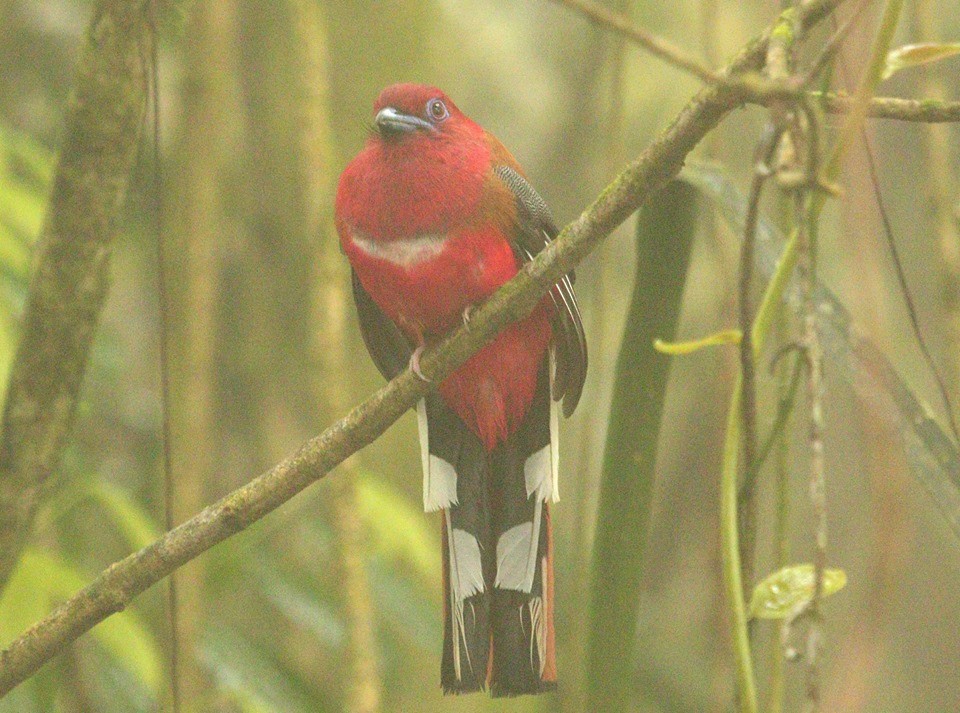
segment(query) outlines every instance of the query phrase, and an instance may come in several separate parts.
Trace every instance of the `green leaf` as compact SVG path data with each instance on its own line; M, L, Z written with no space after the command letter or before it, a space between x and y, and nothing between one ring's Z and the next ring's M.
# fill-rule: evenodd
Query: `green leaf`
M0 125L0 146L3 150L4 166L11 166L26 181L44 190L53 180L56 154L27 133L13 129L7 126Z
M686 183L674 182L665 187L641 212L637 225L637 254L633 292L618 358L602 469L592 567L587 660L588 709L603 711L628 709L635 693L634 654L644 553L643 539L649 519L657 444L671 358L652 349L654 337L672 338L676 330L696 223L697 203L695 189Z
M411 504L398 490L382 479L366 473L357 479L357 503L359 515L372 539L374 551L388 558L402 560L408 563L426 580L432 582L439 581L441 563L437 544L438 534L427 529L427 519L421 509Z
M17 329L16 315L28 282L31 262L32 243L40 232L45 213L54 166L54 154L27 135L0 124L0 279L8 284L0 284L0 383L6 384L10 365L12 361ZM0 386L0 407L5 388Z
M887 56L885 66L881 78L885 80L898 71L929 63L940 61L960 54L960 43L921 43L905 45L890 51Z
M19 280L25 281L29 273L31 244L40 231L44 217L54 165L54 154L27 135L0 125L0 272Z
M756 585L752 595L749 610L750 618L769 619L783 619L794 615L812 599L815 585L814 566L810 563L785 567L767 577ZM825 569L823 575L822 590L821 597L827 597L842 589L847 583L846 573L841 569Z
M329 706L319 706L308 697L308 692L298 687L298 679L290 670L271 657L266 647L256 645L245 639L237 632L227 627L221 627L206 632L200 646L199 657L212 676L220 693L245 713L304 713L308 710L312 713L329 710Z
M959 540L960 532L960 454L953 440L930 414L930 410L880 349L860 333L847 310L827 287L819 283L815 295L820 329L827 357L839 375L872 402L882 402L890 405L884 416L895 424L905 439L905 452L912 474L928 493ZM691 161L684 168L681 177L695 186L718 207L722 216L736 234L743 234L747 201L726 169L719 164ZM786 279L791 270L779 270L781 261L796 259L796 250L784 252L784 244L796 246L796 240L788 243L771 222L761 215L757 227L757 257L758 277L765 279ZM797 291L788 286L780 291L786 304L796 311L800 306ZM772 310L757 316L756 333L768 331L776 312ZM763 318L768 325L761 330L758 325Z
M341 646L345 638L345 626L334 611L314 592L303 590L281 577L264 572L260 578L263 590L271 601L293 622L304 631L311 631L322 645L332 648Z
M57 555L41 551L35 548L28 548L24 553L0 601L0 644L6 645L33 623L49 613L56 605L74 594L86 585L87 579L80 571ZM106 619L92 630L92 635L117 665L127 670L155 694L159 692L162 675L160 653L152 634L134 610L128 609Z
M46 577L41 576L44 555L29 547L22 555L0 600L0 646L4 647L31 625L45 616L51 608L49 597L44 596L46 590L70 585L66 582L54 583L55 578L64 576L59 566L50 566ZM36 584L40 585L39 589L34 588Z
M699 339L677 342L669 342L655 338L653 346L658 352L674 356L679 356L691 354L707 347L727 345L738 345L741 341L742 335L739 329L729 329L719 331Z
M81 488L81 493L93 500L114 523L133 550L138 550L148 545L160 536L161 532L149 514L122 489L106 481L91 478Z
M0 408L4 404L6 395L7 383L15 352L17 329L18 325L13 313L13 309L9 302L0 308ZM4 294L4 302L9 300Z
M380 567L370 567L370 585L376 607L377 619L395 630L421 649L431 655L435 655L437 651L437 643L442 637L442 617L440 613L440 604L432 594L440 591L439 582L434 582L425 593L423 584L412 581L396 568Z

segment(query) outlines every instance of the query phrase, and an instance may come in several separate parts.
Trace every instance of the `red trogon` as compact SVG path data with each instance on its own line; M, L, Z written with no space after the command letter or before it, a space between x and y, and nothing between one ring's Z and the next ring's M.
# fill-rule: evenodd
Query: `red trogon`
M448 377L417 408L423 469L425 510L442 510L445 630L440 683L447 694L489 689L495 697L537 693L556 687L552 545L549 502L557 500L557 402L568 417L579 400L588 363L584 335L570 275L557 282L531 315L507 328ZM384 89L374 105L374 122L368 142L341 175L336 196L336 224L343 249L353 267L353 289L364 341L378 369L388 380L409 366L418 372L419 351L469 318L470 308L491 295L558 234L545 202L527 181L517 162L499 141L463 114L443 92L427 85L397 84Z

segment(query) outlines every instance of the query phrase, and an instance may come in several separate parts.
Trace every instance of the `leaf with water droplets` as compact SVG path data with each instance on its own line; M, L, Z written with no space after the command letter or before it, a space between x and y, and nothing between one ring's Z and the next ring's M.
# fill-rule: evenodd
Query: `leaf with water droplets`
M809 563L785 567L772 574L756 585L751 598L749 613L752 618L769 619L784 619L797 613L812 599L815 583L813 564ZM841 569L824 569L821 597L826 597L842 589L847 583L846 573Z

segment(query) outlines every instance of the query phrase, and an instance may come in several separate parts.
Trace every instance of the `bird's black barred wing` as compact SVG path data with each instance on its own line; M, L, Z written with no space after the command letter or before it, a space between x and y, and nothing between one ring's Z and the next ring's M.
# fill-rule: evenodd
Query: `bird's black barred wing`
M364 289L355 271L352 271L352 283L354 299L358 313L361 335L374 363L386 380L391 380L407 368L413 348L394 322L385 314Z
M563 399L563 411L565 416L571 415L576 407L583 389L588 362L586 342L580 314L573 288L575 276L572 271L555 284L551 290L550 295L556 309L553 324L557 351L556 370L553 385L553 399L558 400ZM500 164L493 171L514 195L517 205L519 229L514 249L519 259L527 263L557 236L558 231L548 207L543 199L518 171L508 165Z

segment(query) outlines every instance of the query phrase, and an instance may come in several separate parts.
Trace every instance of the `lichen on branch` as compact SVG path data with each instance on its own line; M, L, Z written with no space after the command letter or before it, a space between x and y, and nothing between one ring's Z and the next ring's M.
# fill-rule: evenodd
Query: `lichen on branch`
M58 468L70 428L90 349L108 287L108 265L111 245L117 232L116 219L125 196L136 155L147 97L147 61L150 36L146 3L102 0L96 8L78 64L75 87L67 108L66 131L55 174L53 187L37 249L18 347L12 368L0 430L0 590L6 584L25 544L46 480Z

